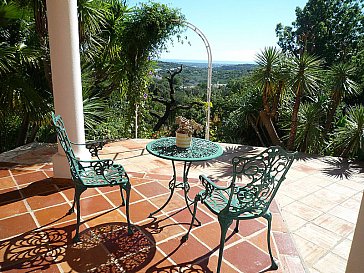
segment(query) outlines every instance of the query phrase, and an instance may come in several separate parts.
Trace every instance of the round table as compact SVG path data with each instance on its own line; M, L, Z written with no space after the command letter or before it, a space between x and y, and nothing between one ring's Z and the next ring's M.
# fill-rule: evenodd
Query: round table
M188 182L188 173L192 162L210 160L218 157L223 154L223 150L221 146L211 141L199 138L192 138L192 142L190 148L180 148L176 146L176 141L175 137L168 137L155 140L147 144L146 148L148 152L157 157L169 160L171 160L173 169L173 177L169 183L170 195L164 205L154 212L150 214L150 216L162 210L170 201L176 188L182 188L184 191L184 195L187 207L192 215L192 213L190 206L192 200L187 196L190 189L190 186ZM178 184L175 165L175 161L184 161L183 181ZM199 224L201 223L196 219Z

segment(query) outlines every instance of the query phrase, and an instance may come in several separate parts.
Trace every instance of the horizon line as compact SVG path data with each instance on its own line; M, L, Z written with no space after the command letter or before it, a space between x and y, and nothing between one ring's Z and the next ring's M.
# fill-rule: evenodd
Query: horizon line
M206 60L200 60L182 59L174 59L160 58L155 60L158 60L156 61L169 62L184 62L197 63L201 63L206 64L209 62ZM253 61L224 61L220 60L222 61L212 61L213 65L214 63L217 64L257 64Z

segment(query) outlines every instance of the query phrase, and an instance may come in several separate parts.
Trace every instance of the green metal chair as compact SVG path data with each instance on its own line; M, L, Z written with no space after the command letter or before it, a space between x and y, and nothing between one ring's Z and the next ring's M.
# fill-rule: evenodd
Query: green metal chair
M67 157L73 182L75 186L74 202L68 213L70 214L74 212L75 204L77 207L77 220L76 233L73 239L75 242L79 241L80 211L80 195L88 188L112 186L119 186L122 200L122 206L126 205L126 212L128 228L128 234L133 234L129 217L129 202L131 186L128 176L123 167L109 159L100 159L98 152L103 148L104 142L102 141L95 141L84 144L79 144L71 142L68 137L63 121L60 115L56 115L52 113L53 122L56 128L58 139ZM73 150L73 145L85 145L92 157L97 157L97 160L81 160L76 157ZM123 190L126 192L126 200L124 199Z
M205 189L199 192L194 199L194 206L192 220L188 232L182 239L183 241L187 240L196 216L197 205L200 200L213 214L217 215L221 230L221 234L217 272L220 272L226 234L228 229L234 220L236 220L235 232L239 232L239 221L262 217L266 219L268 223L267 240L268 248L271 260L271 265L270 269L277 269L278 266L273 257L271 249L270 238L272 214L268 209L294 159L296 153L289 153L277 146L273 146L255 156L247 157L234 157L232 160L233 171L232 182L226 187L219 186L203 175L199 177ZM248 183L244 183L244 178L248 179Z

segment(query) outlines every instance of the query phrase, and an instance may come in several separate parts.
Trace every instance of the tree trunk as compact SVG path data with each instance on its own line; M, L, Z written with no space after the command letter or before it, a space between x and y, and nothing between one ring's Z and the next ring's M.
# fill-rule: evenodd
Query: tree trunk
M170 105L166 105L166 109L164 113L164 115L159 118L157 123L153 128L153 130L154 132L159 130L163 124L167 121L172 111L171 110L171 105L169 104Z
M328 113L326 122L324 132L324 133L326 136L329 131L332 125L332 121L333 121L338 104L339 103L333 102Z
M32 127L31 133L29 137L26 139L26 143L30 143L34 142L36 135L39 129L39 125L38 124L34 124Z
M265 146L264 142L258 128L255 123L252 117L250 116L249 115L248 119L251 125L255 131L257 135L262 146Z
M166 108L164 113L163 116L160 116L157 123L153 128L153 131L158 131L161 127L168 119L169 117L176 108L177 107L177 103L175 99L174 78L177 75L181 73L183 68L182 65L180 67L173 71L167 71L170 75L169 79L167 76L167 79L169 83L169 89L170 87L169 94L169 100L161 100L155 99L155 101L159 101L160 103L164 104Z
M271 113L271 119L272 117L275 121L277 118L277 113L279 104L282 91L283 87L283 81L279 81L277 90L276 91L273 98L273 103Z
M263 90L262 98L264 110L267 113L271 112L270 111L270 109L268 99L268 95L269 85L268 87L266 83Z
M29 114L25 114L24 118L20 127L19 133L18 134L17 141L16 143L17 147L21 146L25 144L26 137L29 125Z
M282 146L282 142L279 137L276 131L270 116L263 110L261 112L260 110L259 116L262 122L262 123L267 131L271 141L273 145L277 145Z
M291 126L288 144L287 145L287 149L289 150L293 150L294 148L294 143L297 131L298 121L298 113L300 105L301 97L302 96L297 95L295 99L295 102L292 114L291 122Z

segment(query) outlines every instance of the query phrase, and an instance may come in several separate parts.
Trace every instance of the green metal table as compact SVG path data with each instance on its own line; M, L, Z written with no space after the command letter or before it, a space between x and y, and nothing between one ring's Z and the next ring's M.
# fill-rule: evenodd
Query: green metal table
M192 138L192 142L190 148L180 148L176 146L176 141L175 137L168 137L155 140L147 144L146 148L148 152L155 156L165 159L171 160L173 169L173 176L169 184L170 194L164 205L154 212L150 213L150 217L163 209L170 201L176 188L180 188L184 190L184 196L187 207L192 215L190 205L193 200L190 199L188 195L190 188L188 181L188 173L192 162L210 160L222 155L223 151L221 146L208 140L197 138ZM183 177L183 181L178 183L177 179L175 161L184 161ZM199 224L201 223L196 219Z

